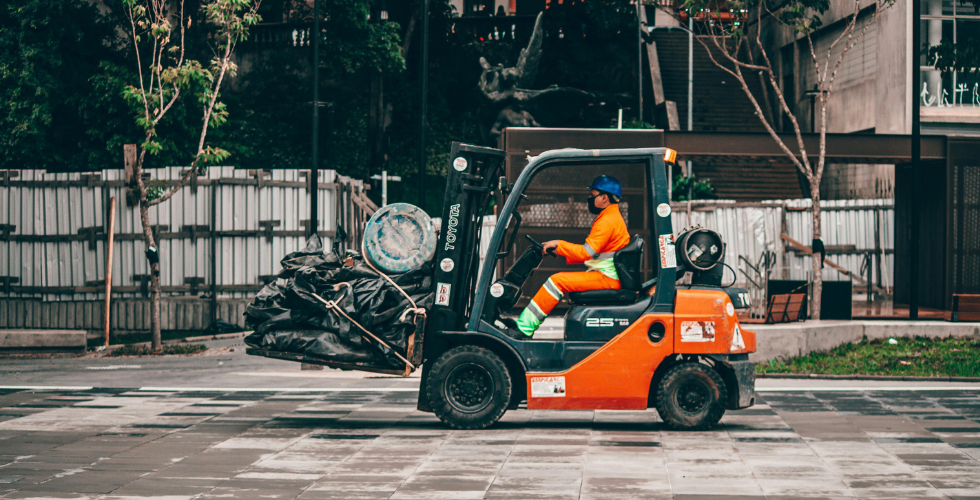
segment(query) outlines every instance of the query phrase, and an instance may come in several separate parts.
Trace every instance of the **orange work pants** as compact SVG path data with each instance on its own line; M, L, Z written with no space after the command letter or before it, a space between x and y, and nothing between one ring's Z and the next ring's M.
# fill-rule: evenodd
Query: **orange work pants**
M620 280L612 279L598 271L587 271L585 272L563 272L552 275L539 290L519 317L518 322L519 330L528 335L532 335L561 299L565 293L605 289L621 289Z

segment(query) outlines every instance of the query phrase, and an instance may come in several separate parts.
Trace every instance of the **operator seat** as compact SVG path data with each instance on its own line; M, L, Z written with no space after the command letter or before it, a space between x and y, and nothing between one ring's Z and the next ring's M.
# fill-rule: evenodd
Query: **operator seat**
M568 293L569 300L576 305L597 305L630 304L635 303L643 289L642 270L642 257L644 241L639 234L632 236L630 244L615 252L613 259L615 268L622 288L618 290L607 289Z

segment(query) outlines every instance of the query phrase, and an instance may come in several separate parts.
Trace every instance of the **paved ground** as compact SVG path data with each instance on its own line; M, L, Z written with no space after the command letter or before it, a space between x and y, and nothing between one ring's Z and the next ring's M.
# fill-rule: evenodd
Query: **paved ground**
M0 386L74 386L50 390L0 389L0 498L298 498L302 499L585 498L980 498L980 384L933 384L760 380L762 403L748 410L727 413L718 429L697 434L664 430L654 412L573 412L511 411L492 430L448 431L432 415L414 411L418 379L398 379L332 372L300 372L296 364L243 356L233 342L212 344L214 356L153 358L83 358L52 360L0 360Z

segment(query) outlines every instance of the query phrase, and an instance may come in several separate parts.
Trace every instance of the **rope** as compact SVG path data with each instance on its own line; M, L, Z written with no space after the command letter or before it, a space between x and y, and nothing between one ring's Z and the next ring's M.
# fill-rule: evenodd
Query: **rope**
M345 318L356 326L371 338L383 346L387 348L401 360L405 362L408 367L414 370L415 366L407 359L401 355L394 349L382 340L376 336L352 318L334 301L327 301L315 293L310 294L324 304L329 310ZM348 291L352 290L350 283L345 282L334 285L335 291L339 291L341 286L347 285Z
M386 274L381 271L371 264L370 260L367 256L366 247L366 243L362 239L362 251L361 253L363 262L369 266L372 270L383 277L403 295L410 303L411 307L405 309L398 320L405 322L409 313L414 313L416 317L412 320L418 330L419 326L417 322L418 317L421 316L423 320L422 326L424 330L424 322L426 318L426 310L417 306L413 299L409 295Z

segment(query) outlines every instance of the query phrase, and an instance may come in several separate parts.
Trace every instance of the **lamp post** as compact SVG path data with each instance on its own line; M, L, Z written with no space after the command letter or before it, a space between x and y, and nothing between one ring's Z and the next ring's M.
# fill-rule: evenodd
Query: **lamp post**
M911 105L911 194L909 198L910 234L910 256L909 283L910 288L909 303L909 319L918 319L919 299L919 263L920 225L918 206L919 190L918 186L919 166L921 159L920 140L921 136L920 125L920 113L919 94L915 91L918 86L920 72L919 55L921 42L920 11L920 0L912 0L912 60L908 62L914 67L911 72L912 80L909 84L912 90L911 95L912 100Z
M319 153L318 149L319 135L319 44L320 38L318 0L313 0L314 14L312 31L313 47L313 113L311 154L312 158L310 177L310 218L309 235L317 234L318 228L318 188L319 166Z
M418 176L418 206L424 210L425 200L426 147L427 103L428 69L428 50L429 28L428 24L429 12L429 0L422 0L421 22L422 20L421 33L422 41L420 59L421 95L419 151Z
M382 207L388 204L387 200L388 196L387 183L390 181L395 182L399 182L402 180L400 176L391 176L387 175L387 171L383 170L381 175L372 175L370 178L373 180L380 180L382 188Z

